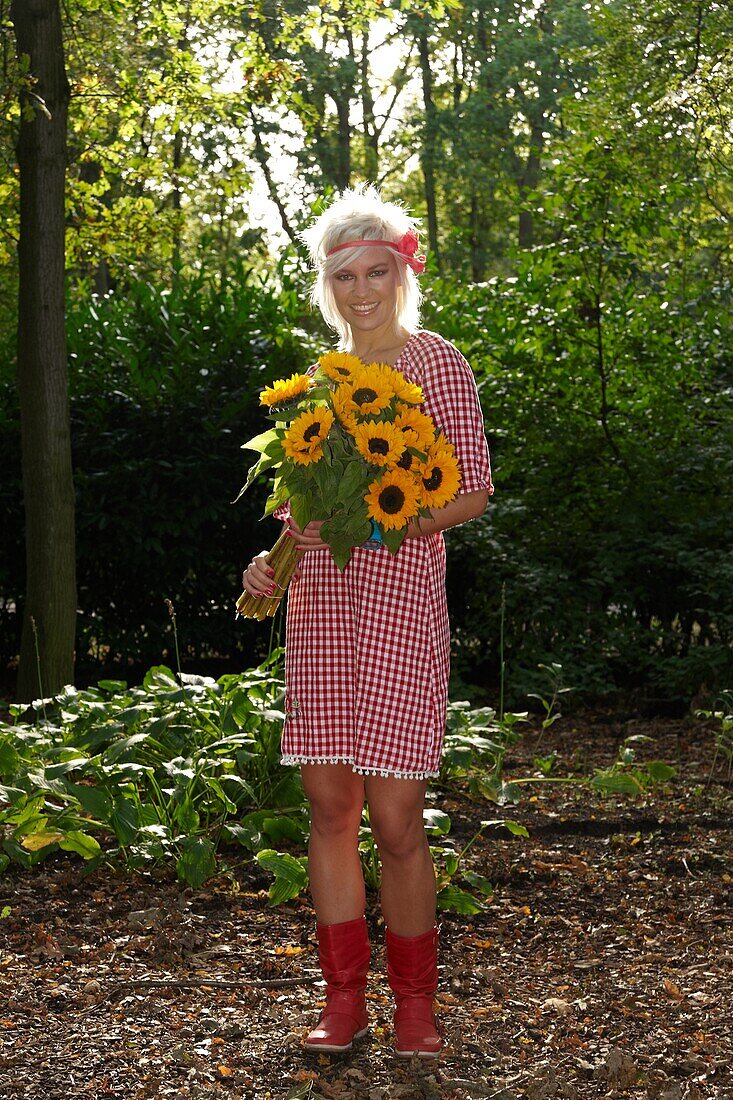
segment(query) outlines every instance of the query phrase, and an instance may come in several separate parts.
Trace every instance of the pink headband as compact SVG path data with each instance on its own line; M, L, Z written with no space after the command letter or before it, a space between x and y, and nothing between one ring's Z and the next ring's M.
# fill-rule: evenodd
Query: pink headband
M345 242L331 248L326 255L330 256L340 251L365 246L379 246L391 249L417 274L421 274L425 270L426 256L417 254L419 246L419 238L416 230L410 229L396 242L378 239L365 239Z

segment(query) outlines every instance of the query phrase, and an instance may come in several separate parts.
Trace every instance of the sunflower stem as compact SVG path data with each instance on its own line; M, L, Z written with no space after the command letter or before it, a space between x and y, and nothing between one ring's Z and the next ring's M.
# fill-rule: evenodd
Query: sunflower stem
M281 600L298 564L297 548L291 537L284 530L267 556L267 561L274 571L273 581L281 590L279 594L272 597L256 597L244 591L236 603L236 615L246 618L254 618L260 621L274 616L280 604Z

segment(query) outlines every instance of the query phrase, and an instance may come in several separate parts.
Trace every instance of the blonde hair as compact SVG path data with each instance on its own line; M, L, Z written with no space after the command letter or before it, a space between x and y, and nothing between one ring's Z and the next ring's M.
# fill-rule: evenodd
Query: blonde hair
M327 255L331 249L350 240L384 240L396 243L410 230L418 231L418 222L399 204L383 200L374 185L362 184L342 192L302 235L317 275L310 296L312 304L318 307L328 325L338 333L340 345L347 349L351 346L351 329L337 309L329 280L334 273L363 256L371 246L361 246L340 251L334 256ZM397 267L399 282L395 320L395 329L403 328L412 334L419 326L422 294L415 272L394 254L392 261Z

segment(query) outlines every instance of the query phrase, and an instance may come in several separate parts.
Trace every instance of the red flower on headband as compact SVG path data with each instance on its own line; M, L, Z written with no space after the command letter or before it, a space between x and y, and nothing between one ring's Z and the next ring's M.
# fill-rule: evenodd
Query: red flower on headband
M399 239L393 247L404 259L416 274L421 274L425 269L426 258L425 255L418 255L419 241L419 237L417 233L414 229L410 229Z

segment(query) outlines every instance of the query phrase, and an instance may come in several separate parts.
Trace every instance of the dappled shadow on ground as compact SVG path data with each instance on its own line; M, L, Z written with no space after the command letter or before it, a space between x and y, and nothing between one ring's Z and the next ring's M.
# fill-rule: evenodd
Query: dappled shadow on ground
M711 734L690 721L639 724L585 717L559 722L543 740L542 751L557 750L559 775L606 764L629 732L648 734L640 753L678 765L678 777L649 797L609 798L558 783L512 808L472 803L459 792L434 790L434 803L450 813L457 839L468 839L484 817L510 816L528 825L530 840L493 832L472 848L472 867L492 880L496 890L485 911L468 919L446 913L442 922L442 972L438 1006L447 1046L439 1062L401 1063L391 1055L391 1015L376 898L371 899L369 915L375 948L369 995L372 1030L350 1054L333 1059L302 1054L300 1042L317 1015L320 990L310 904L301 899L273 911L267 904L267 880L258 867L231 854L234 877L221 876L197 892L181 888L164 875L131 878L103 868L85 879L81 863L61 859L29 873L15 869L0 879L0 908L12 907L0 926L0 1098L70 1098L218 1097L489 1098L496 1100L629 1097L647 1100L733 1100L731 889L730 843L733 806L721 766L705 790L712 752ZM515 750L507 771L518 776L532 773L532 736Z

